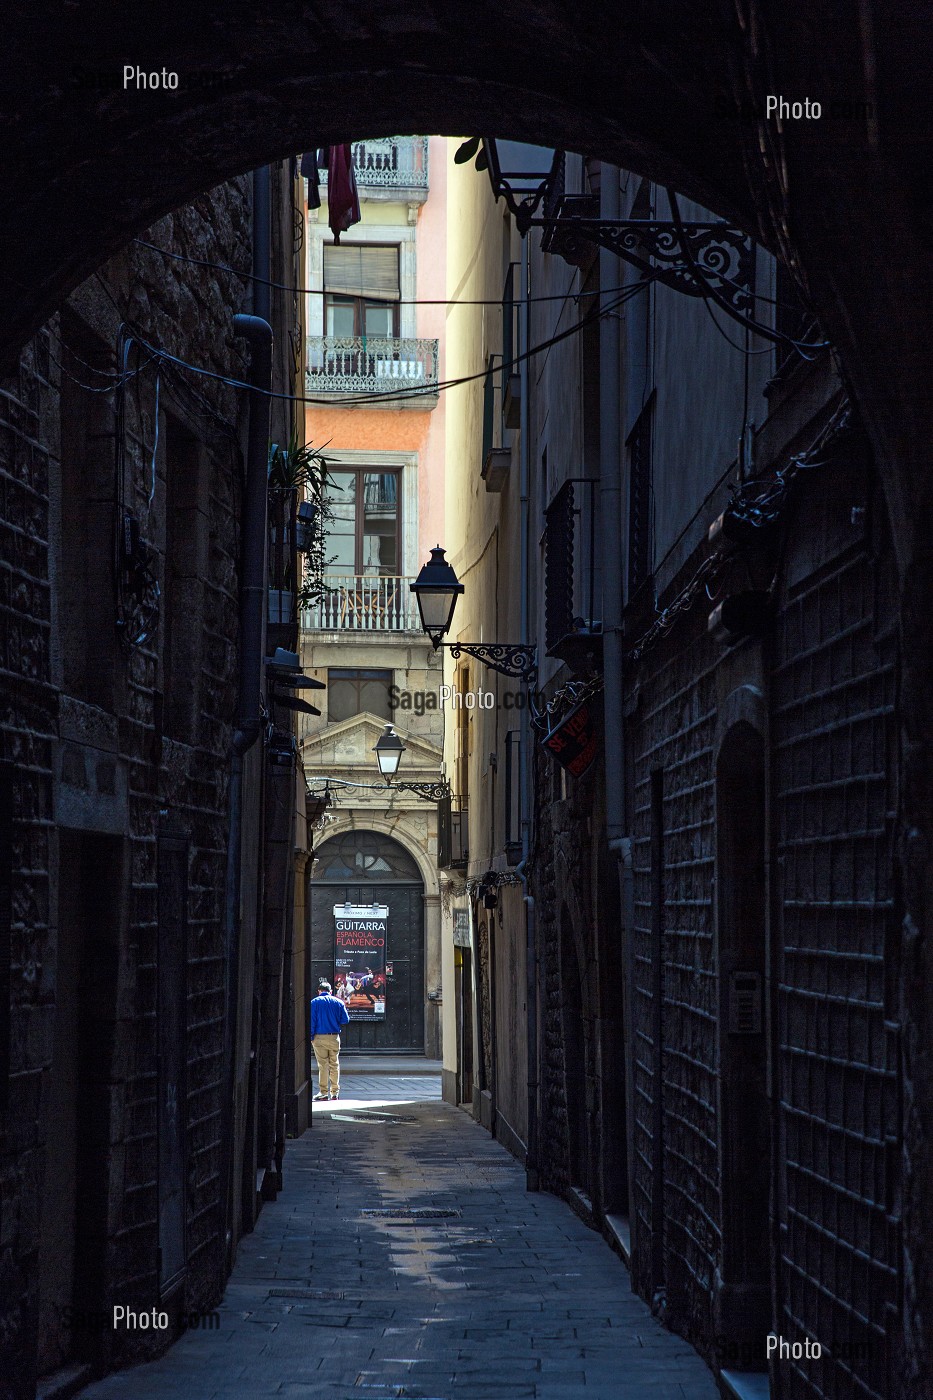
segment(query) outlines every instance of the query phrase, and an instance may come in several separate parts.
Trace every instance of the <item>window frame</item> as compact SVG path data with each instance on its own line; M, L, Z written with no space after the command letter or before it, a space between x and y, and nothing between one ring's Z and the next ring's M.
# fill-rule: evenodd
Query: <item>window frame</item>
M354 563L350 573L353 577L387 578L403 576L403 466L385 466L379 463L361 464L331 462L329 474L335 477L342 474L353 474L357 479L354 528ZM365 515L364 495L360 479L368 475L390 475L396 477L396 510L395 515L396 537L396 567L394 573L366 575L362 564ZM345 566L333 566L331 577L346 576ZM332 567L326 566L325 577ZM338 499L331 504L341 504Z
M350 304L354 311L354 329L351 335L355 338L367 337L365 329L365 311L368 306L391 306L393 330L384 338L399 339L399 330L401 295L401 245L389 242L365 243L342 245L351 248L359 247L365 251L390 248L395 250L399 292L395 299L371 297L329 290L327 285L325 265L322 265L322 283L324 306L324 331L327 336L328 314L333 306ZM335 336L330 338L340 339L344 337Z
M372 338L399 339L399 312L400 302L355 296L344 293L332 293L325 290L324 303L324 326L327 339L344 339L342 335L333 334L327 330L329 313L333 307L340 305L351 305L354 315L354 329L348 338L370 338L370 334L365 329L365 312L370 307L382 308L387 306L392 308L392 329L384 335L373 335Z
M387 723L392 719L391 707L388 703L389 691L394 683L394 670L390 668L356 667L327 667L328 724L341 723L364 714L373 715ZM360 706L363 681L370 682L386 676L386 715ZM354 711L335 718L331 713L334 681L349 684L354 677L353 685L358 708Z

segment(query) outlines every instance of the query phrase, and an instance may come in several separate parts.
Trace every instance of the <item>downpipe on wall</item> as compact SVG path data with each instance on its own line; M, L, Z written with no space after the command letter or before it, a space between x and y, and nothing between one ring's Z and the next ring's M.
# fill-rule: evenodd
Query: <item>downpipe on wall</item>
M530 1192L540 1190L538 1158L538 1097L539 1093L537 1000L538 988L535 901L528 888L527 866L530 850L530 828L532 817L530 707L524 706L521 711L520 777L522 799L522 857L517 869L522 881L526 923L526 1035L527 1082L526 1187ZM521 360L520 441L520 641L528 645L530 638L530 610L529 543L530 513L529 490L530 481L529 440L530 407L529 400L531 378L528 358ZM521 279L523 302L521 321L521 349L523 356L530 344L529 256L527 238L522 238Z
M631 933L634 908L634 897L631 837L625 832L626 812L623 694L623 550L621 394L621 322L617 316L602 316L599 331L600 400L599 421L600 510L602 535L604 696L604 747L607 845L617 864L622 925L624 980L624 1034L629 1037L631 1006ZM603 165L600 182L600 218L615 222L622 216L618 168ZM614 286L619 275L616 255L604 248L600 253L600 288ZM631 1134L630 1054L625 1059L627 1118L627 1135ZM626 1142L626 1167L629 1183L628 1197L631 1204L632 1152Z
M273 331L265 315L237 314L233 321L234 332L250 345L248 434L241 534L239 630L240 636L237 718L232 743L228 802L229 818L225 900L225 970L224 1095L222 1110L222 1143L226 1230L223 1250L226 1273L232 1265L234 1207L234 1101L236 1090L236 1027L239 990L240 900L242 856L243 783L244 757L262 733L263 632L265 612L269 431L271 407ZM253 269L257 276L268 278L270 239L270 170L266 166L253 176ZM269 313L269 289L254 282L254 305Z

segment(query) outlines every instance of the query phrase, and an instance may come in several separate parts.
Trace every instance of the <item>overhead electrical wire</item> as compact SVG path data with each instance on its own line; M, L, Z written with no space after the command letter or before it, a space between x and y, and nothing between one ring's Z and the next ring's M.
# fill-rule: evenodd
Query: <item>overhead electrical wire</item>
M167 258L222 271L269 288L301 295L325 295L326 288L311 288L260 277L256 274L208 259L198 258L164 249L146 240L136 237L134 242ZM487 306L500 307L503 299L400 298L395 304L407 306L444 306L448 307ZM525 298L514 298L511 304L517 306L526 303L560 301L565 300L568 294L555 293ZM606 294L624 291L624 286L606 290ZM595 293L578 293L577 296L596 295Z
M283 283L209 259L198 258L168 250L137 236L134 242L167 258L228 273L250 282L298 295L325 295L327 288L310 288L297 284ZM453 308L471 306L502 306L502 299L458 299L402 298L395 304L409 306L444 306ZM511 305L518 306L526 304L568 300L578 301L584 297L597 295L598 291L574 293L557 293L513 299ZM776 306L785 304L763 293L755 293L755 299ZM720 279L737 289L744 290L743 285L724 275ZM618 287L605 289L606 294L625 291L629 283Z
M237 389L252 390L275 400L335 407L351 406L362 401L369 405L373 403L403 401L485 379L489 370L483 369L473 374L435 383L422 383L382 394L375 394L368 390L347 397L330 394L325 397L292 394L269 390L257 390L247 382L193 364L138 337L141 345L150 352L151 356ZM580 332L592 321L608 314L643 290L647 283L636 283L626 288L626 294L619 297L604 308L592 308L582 316L576 324L502 363L501 368L510 368Z

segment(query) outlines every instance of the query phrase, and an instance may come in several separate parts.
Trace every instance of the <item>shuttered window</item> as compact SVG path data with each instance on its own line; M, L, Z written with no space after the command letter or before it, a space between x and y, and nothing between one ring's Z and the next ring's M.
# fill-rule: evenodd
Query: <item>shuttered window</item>
M376 300L397 301L400 295L399 278L399 250L396 246L324 245L324 288L327 293Z

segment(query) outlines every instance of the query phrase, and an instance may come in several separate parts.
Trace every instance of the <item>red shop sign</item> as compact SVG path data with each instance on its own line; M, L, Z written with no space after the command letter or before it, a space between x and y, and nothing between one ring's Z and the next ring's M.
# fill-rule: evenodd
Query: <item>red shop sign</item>
M587 700L572 709L561 721L541 742L560 765L574 777L579 777L589 768L596 755L598 744L597 723Z

